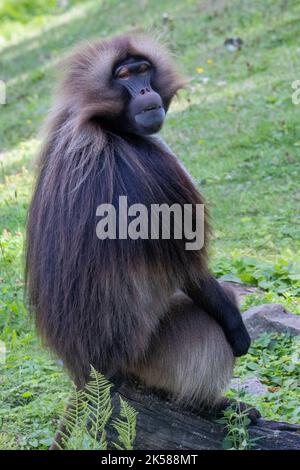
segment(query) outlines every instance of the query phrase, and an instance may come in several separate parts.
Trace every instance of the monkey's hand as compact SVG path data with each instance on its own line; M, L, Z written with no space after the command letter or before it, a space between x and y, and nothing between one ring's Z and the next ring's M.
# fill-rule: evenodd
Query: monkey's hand
M251 344L251 340L247 330L243 322L242 317L237 304L234 292L230 288L220 285L214 277L210 275L205 278L199 279L198 283L191 283L186 286L186 292L194 301L198 305L217 321L222 328L235 356L238 357L246 354Z
M241 319L241 322L239 326L233 329L227 329L225 332L228 341L233 351L234 356L238 357L247 354L251 343L251 339L247 330L244 324Z

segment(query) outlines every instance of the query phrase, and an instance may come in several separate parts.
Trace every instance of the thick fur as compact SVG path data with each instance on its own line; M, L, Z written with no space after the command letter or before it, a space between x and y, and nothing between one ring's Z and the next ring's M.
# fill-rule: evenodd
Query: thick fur
M186 172L173 154L155 139L120 134L110 126L123 111L125 104L120 92L112 87L111 80L113 65L131 55L146 56L155 66L154 89L159 92L167 109L173 96L184 84L184 80L177 74L167 53L163 48L147 38L126 36L85 45L74 52L64 65L65 73L53 109L46 125L46 133L40 155L37 181L29 212L27 234L27 287L30 305L35 314L38 329L48 346L61 357L78 386L83 386L88 378L90 365L109 376L121 370L137 374L149 384L167 389L177 397L211 403L218 398L230 378L233 362L233 355L221 329L214 320L194 305L189 298L181 296L176 304L173 294L195 278L208 276L207 247L209 235L209 225L206 217L205 247L199 251L185 251L185 240L99 240L96 235L96 207L102 203L117 203L119 196L127 195L129 205L138 202L146 205L166 203L192 204L203 203L203 199Z
M145 359L139 362L130 372L142 379L147 386L161 389L171 394L175 400L184 404L192 405L199 409L203 406L215 406L219 401L231 378L234 361L232 350L226 339L223 331L219 324L204 311L199 308L191 299L181 292L174 294L168 314L163 318L158 329L153 337Z

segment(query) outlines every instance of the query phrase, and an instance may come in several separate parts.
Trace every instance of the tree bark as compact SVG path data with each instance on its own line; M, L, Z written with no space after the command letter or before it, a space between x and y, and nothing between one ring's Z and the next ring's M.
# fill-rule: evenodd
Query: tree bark
M215 450L222 449L222 442L226 433L222 425L216 423L216 416L205 414L192 410L181 408L160 394L145 388L133 381L127 380L121 383L113 394L113 401L116 408L120 396L125 399L138 413L137 420L137 434L134 446L135 449L152 450ZM257 439L253 448L262 450L283 449L300 449L300 425L296 425L260 419L257 423L249 426L250 439Z

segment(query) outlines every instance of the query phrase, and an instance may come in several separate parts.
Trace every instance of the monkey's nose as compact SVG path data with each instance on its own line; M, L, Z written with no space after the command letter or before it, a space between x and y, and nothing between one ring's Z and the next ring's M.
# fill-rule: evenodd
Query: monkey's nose
M147 86L146 88L142 88L140 91L140 94L143 95L150 92L150 90Z
M148 89L144 88L141 89L139 94L132 99L130 105L130 110L134 116L141 113L161 109L163 105L160 95L152 90L146 91ZM140 92L144 89L144 94Z
M157 93L151 90L147 91L144 91L144 94L140 95L139 100L140 108L139 112L145 112L150 111L156 109L160 109L162 106L162 101L158 93Z

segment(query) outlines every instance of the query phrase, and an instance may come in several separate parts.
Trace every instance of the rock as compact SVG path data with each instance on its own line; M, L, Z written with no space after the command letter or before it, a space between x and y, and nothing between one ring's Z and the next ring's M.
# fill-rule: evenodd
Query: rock
M239 302L241 302L244 296L251 295L251 294L262 295L262 291L257 287L245 285L237 282L230 281L226 281L225 276L224 276L219 281L221 285L226 285L231 287L234 291L237 297Z
M224 47L230 52L235 52L241 50L243 44L243 40L241 38L237 37L238 38L226 38L224 42Z
M281 304L265 304L253 307L243 313L243 319L245 324L252 339L256 339L263 333L287 333L293 336L300 335L300 316L287 312Z
M257 377L253 376L244 379L238 378L233 378L230 385L230 388L237 391L242 390L246 392L247 394L260 396L265 395L268 391L268 387L262 383L260 381Z

